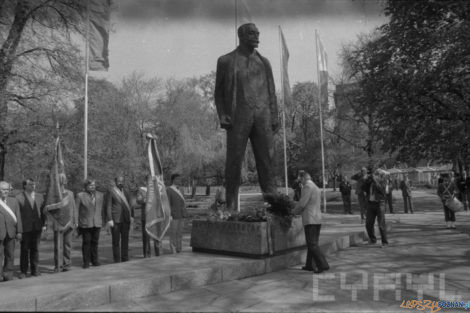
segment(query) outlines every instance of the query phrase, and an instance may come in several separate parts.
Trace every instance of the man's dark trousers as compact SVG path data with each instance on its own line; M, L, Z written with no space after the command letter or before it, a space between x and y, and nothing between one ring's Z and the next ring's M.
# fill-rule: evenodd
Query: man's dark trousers
M4 277L4 280L12 280L13 278L14 255L15 243L15 239L11 238L7 235L4 240L0 240L0 262L5 262L2 268L0 263L0 282Z
M31 264L31 274L38 274L38 248L40 243L42 231L37 231L23 232L22 239L20 249L21 249L20 258L20 269L22 273L26 274L28 270L28 265Z
M392 193L387 193L385 196L385 205L388 205L390 213L393 213L393 207L392 200L393 202L393 197Z
M381 207L379 202L369 201L367 207L366 228L369 238L372 243L376 243L377 239L375 235L375 231L374 226L376 218L377 218L382 243L388 244L386 232L385 215L385 211L384 207Z
M80 232L82 236L82 245L83 265L87 267L91 263L95 265L99 264L98 255L98 245L100 234L101 228L95 227L91 227L89 228L80 228Z
M128 245L129 239L130 223L115 223L111 230L112 236L113 258L115 263L118 262L124 262L129 260L128 253Z
M307 244L307 255L305 268L312 269L324 270L329 269L329 265L324 256L320 248L318 243L320 234L321 224L310 224L304 226L305 235Z
M351 201L351 194L342 194L342 197L344 209L344 213L348 213L352 214Z
M404 212L407 214L409 209L410 213L414 213L413 210L413 205L410 196L403 196L404 206Z

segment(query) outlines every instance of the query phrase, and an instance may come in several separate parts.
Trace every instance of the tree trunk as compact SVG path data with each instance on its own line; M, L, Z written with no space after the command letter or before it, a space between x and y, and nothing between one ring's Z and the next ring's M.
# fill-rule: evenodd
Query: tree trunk
M0 181L2 181L4 180L5 172L5 164L6 154L6 150L3 144L0 144Z

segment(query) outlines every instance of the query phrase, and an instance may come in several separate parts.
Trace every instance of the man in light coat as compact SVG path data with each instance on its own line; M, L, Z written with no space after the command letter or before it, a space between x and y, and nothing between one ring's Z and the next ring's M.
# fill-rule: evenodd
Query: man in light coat
M74 220L78 222L79 232L82 237L82 246L83 268L89 268L90 262L94 266L99 266L100 264L98 254L98 246L104 211L104 194L96 190L96 182L92 179L86 179L84 182L84 187L85 191L78 193L76 197L76 202L74 216Z
M305 233L308 251L307 252L306 265L301 269L309 271L313 271L316 273L320 273L329 269L329 266L318 244L321 226L321 194L320 190L311 179L311 177L307 172L301 171L299 177L303 186L300 199L294 209L294 214L301 214Z

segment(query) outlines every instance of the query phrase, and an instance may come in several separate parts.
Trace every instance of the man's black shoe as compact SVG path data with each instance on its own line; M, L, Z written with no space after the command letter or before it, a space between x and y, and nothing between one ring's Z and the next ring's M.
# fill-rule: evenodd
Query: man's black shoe
M313 268L309 268L309 267L304 266L300 269L307 271L314 271L314 269Z
M32 272L31 275L32 276L36 276L34 277L41 276L41 273L38 271L34 271L36 272Z

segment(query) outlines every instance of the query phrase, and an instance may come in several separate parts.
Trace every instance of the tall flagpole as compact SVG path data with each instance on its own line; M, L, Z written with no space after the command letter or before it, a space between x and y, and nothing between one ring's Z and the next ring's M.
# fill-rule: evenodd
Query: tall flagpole
M238 23L238 0L235 0L235 47L237 47L238 39L237 41L238 37L237 33Z
M288 184L287 161L286 142L286 138L285 115L285 100L284 87L284 83L283 58L284 58L282 46L282 40L281 27L280 25L278 26L279 32L279 43L280 55L281 83L281 102L283 106L282 115L283 140L284 165L285 183L285 190L287 196L288 194Z
M84 112L84 179L88 178L88 169L87 171L88 163L87 159L88 153L88 86L89 64L89 31L90 15L89 0L86 0L86 8L87 12L86 25L86 37L85 60L86 69L85 74L85 89Z
M326 201L325 178L325 166L324 153L323 132L322 109L322 104L321 83L319 67L319 55L318 34L316 29L315 31L316 54L317 60L317 78L319 93L318 91L319 107L320 130L321 144L322 169L322 179L323 201L324 213L326 213Z

